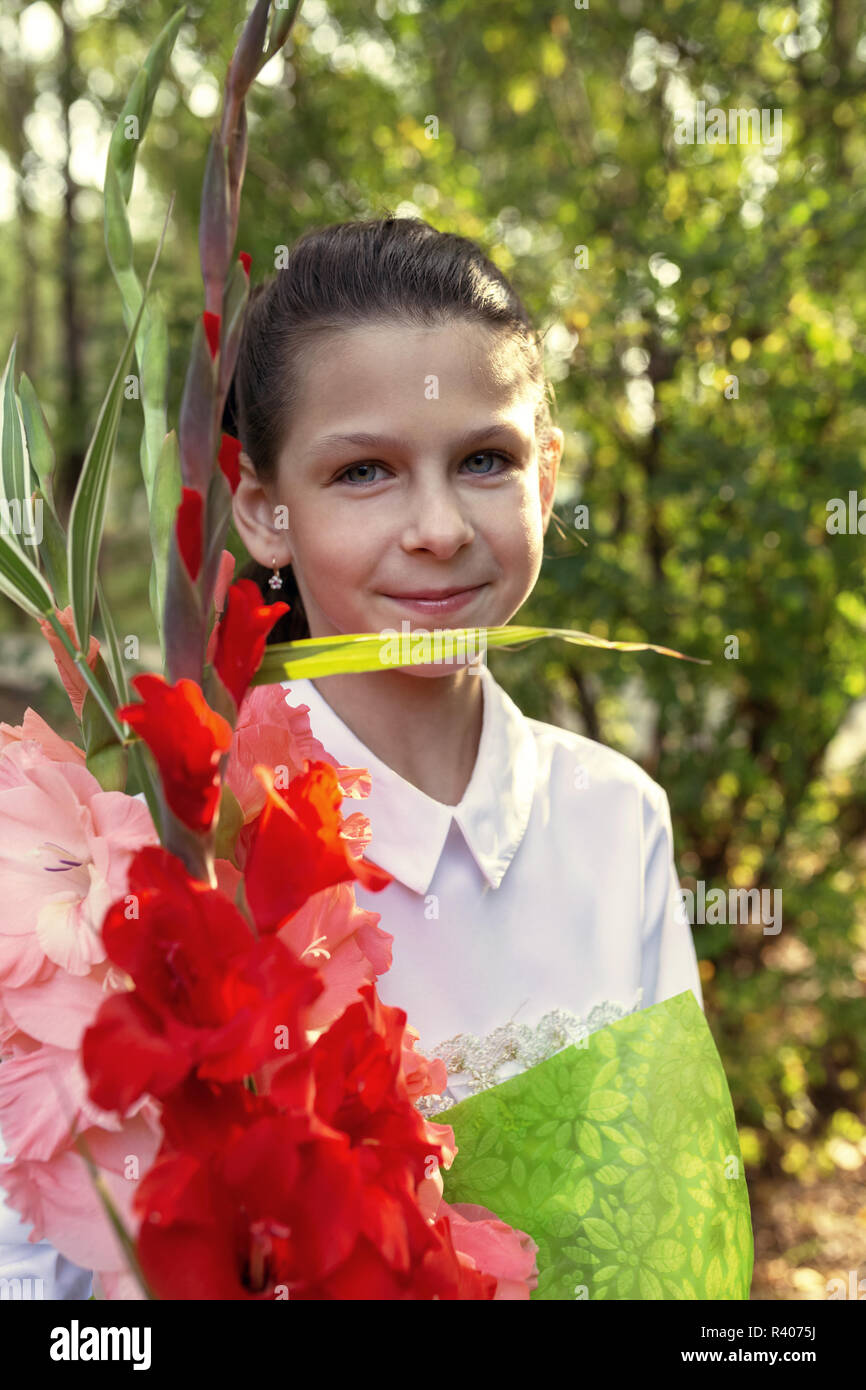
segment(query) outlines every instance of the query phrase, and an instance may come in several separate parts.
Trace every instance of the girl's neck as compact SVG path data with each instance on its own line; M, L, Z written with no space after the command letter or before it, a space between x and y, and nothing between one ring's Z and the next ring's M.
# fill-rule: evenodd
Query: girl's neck
M464 666L447 675L427 678L398 671L351 673L321 677L311 682L338 716L377 758L406 780L436 801L452 806L460 803L472 776L478 754L483 718L482 677Z

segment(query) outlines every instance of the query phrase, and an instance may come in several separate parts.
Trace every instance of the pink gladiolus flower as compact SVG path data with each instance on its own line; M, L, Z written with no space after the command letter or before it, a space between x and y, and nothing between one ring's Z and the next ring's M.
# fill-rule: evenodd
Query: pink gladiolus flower
M114 1292L113 1296L141 1298L140 1288L129 1273L129 1265L81 1155L68 1143L47 1160L20 1158L0 1166L0 1185L7 1192L10 1205L33 1227L31 1240L48 1239L62 1254L83 1268L92 1269ZM80 1134L98 1168L127 1231L135 1238L139 1222L132 1206L137 1174L143 1175L153 1162L162 1138L155 1101L146 1097L138 1111L110 1130L96 1125L85 1129ZM35 1102L30 1095L19 1106L32 1111ZM10 1063L3 1063L1 1074Z
M140 847L159 842L149 812L141 802L120 792L105 792L88 769L73 762L54 762L35 742L8 743L0 755L0 880L3 884L3 914L0 923L0 987L18 987L46 979L57 966L73 975L85 975L106 956L99 936L102 919L109 905L124 893L130 856Z
M449 1204L443 1201L436 1215L447 1220L454 1248L466 1264L497 1278L497 1285L494 1300L529 1300L530 1292L537 1288L538 1278L536 1258L538 1246L527 1233L512 1228L483 1206L465 1203Z
M266 797L265 789L252 770L256 763L266 764L274 770L275 777L281 776L280 785L285 786L303 771L305 759L315 760L327 758L323 745L312 735L306 705L294 707L287 703L287 693L278 683L251 687L240 705L226 771L226 781L243 809L245 824L257 817L265 805Z
M68 695L76 716L80 720L88 687L77 665L69 655L48 619L39 619L39 625L51 648L60 677ZM62 610L55 610L56 615L72 642L73 646L77 646L72 607L69 605ZM100 646L96 637L91 636L86 660L91 669L95 668Z
M50 760L58 762L72 762L82 766L86 766L86 755L83 749L58 735L36 711L28 707L24 714L21 725L15 726L0 721L0 752L12 743L32 741L38 744Z
M429 1059L415 1050L420 1035L415 1028L407 1023L404 1033L402 1057L403 1074L410 1097L414 1100L424 1095L439 1095L446 1089L448 1082L446 1064L439 1058Z
M284 923L277 933L278 938L306 963L315 965L319 970L325 987L323 992L308 1008L305 1021L309 1029L323 1029L340 1016L348 1005L357 1001L360 989L390 968L392 936L379 927L380 914L360 908L355 902L353 886L349 883L340 883L311 895L303 906Z

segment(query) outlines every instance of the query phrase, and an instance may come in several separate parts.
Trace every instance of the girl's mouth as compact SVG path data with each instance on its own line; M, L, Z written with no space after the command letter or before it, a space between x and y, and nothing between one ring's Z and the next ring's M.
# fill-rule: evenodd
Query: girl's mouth
M443 598L413 598L396 595L382 595L391 601L399 604L402 608L424 614L433 614L450 613L458 610L468 603L485 588L487 584L482 584L469 589L462 590Z

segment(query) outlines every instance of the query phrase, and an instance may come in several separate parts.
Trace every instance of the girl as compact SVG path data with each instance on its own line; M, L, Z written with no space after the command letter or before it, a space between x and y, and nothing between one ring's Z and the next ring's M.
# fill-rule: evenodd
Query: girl
M234 522L254 561L245 574L256 579L266 600L285 597L292 605L267 640L362 632L403 633L506 624L535 587L554 496L564 434L551 423L538 339L515 289L475 244L412 217L332 225L299 238L284 269L252 292L224 428L242 440L241 480L234 495ZM667 795L635 762L590 739L523 716L484 664L450 661L283 682L289 703L309 706L311 729L337 763L371 770L371 858L395 877L381 894L355 888L358 904L378 913L393 938L393 966L376 985L384 1002L406 1009L424 1053L445 1059L450 1083L440 1100L425 1099L428 1114L522 1070L615 1018L689 989L703 1005L695 952L680 900Z

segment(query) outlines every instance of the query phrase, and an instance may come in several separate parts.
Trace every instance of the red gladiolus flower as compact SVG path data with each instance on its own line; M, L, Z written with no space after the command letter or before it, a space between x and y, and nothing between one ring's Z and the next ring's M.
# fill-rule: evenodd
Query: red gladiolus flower
M211 1080L202 1080L192 1072L162 1100L161 1119L164 1138L158 1158L178 1152L190 1153L195 1159L205 1160L232 1142L258 1118L278 1113L267 1096L252 1093L242 1082L217 1083ZM312 1111L312 1078L310 1074L306 1097L301 1103L304 1113Z
M189 876L180 860L161 847L146 846L131 861L127 896L108 909L102 928L104 946L111 961L131 976L136 989L107 999L83 1041L83 1061L91 1083L91 1098L104 1109L126 1109L144 1090L159 1097L168 1093L195 1067L199 1078L230 1081L244 1077L280 1051L287 1057L305 1044L304 1011L324 988L316 970L301 962L277 938L255 939L237 908L221 892ZM138 916L128 917L130 899L136 903Z
M218 456L219 465L230 486L233 495L239 485L240 477L239 456L242 448L241 441L223 431L221 435L221 441Z
M453 1159L451 1127L442 1127L443 1137L438 1139L411 1101L401 1072L406 1012L382 1005L372 985L363 988L361 1001L349 1007L316 1042L310 1053L294 1058L272 1076L268 1094L273 1103L280 1106L295 1104L307 1071L311 1066L315 1085L315 1114L332 1129L347 1134L359 1161L365 1184L360 1198L362 1243L351 1259L358 1262L359 1287L363 1287L362 1269L390 1293L359 1296L406 1297L405 1284L422 1253L441 1239L419 1210L417 1195L420 1182L429 1175L431 1161L442 1167ZM342 1281L348 1273L340 1270L335 1277ZM328 1292L319 1297L345 1296Z
M305 760L306 769L283 790L276 790L272 771L263 764L256 764L253 770L265 789L267 801L254 824L245 865L246 894L257 928L265 932L276 931L285 919L298 910L313 892L355 878L369 891L379 891L392 881L393 876L373 863L352 857L341 833L341 792L335 768L328 762Z
M214 661L215 670L239 707L254 674L261 662L268 634L281 616L289 611L289 605L282 601L265 605L258 587L251 579L240 579L229 588L226 609L219 623Z
M203 311L203 325L211 357L215 359L219 350L220 326L221 316L210 311Z
M295 1301L327 1301L492 1300L495 1296L497 1279L463 1263L455 1250L447 1222L441 1219L427 1229L427 1248L408 1273L401 1275L389 1264L375 1244L363 1237L357 1243L351 1257L325 1280L310 1285L293 1295Z
M401 1203L364 1179L365 1149L323 1123L309 1110L277 1115L268 1097L240 1095L238 1087L189 1090L190 1082L165 1103L166 1146L139 1186L133 1202L141 1218L138 1252L144 1274L157 1297L169 1299L296 1300L396 1298L448 1299L493 1298L497 1280L463 1264L454 1250L447 1221L426 1222L412 1202ZM381 1239L365 1232L369 1210L379 1211ZM170 1146L177 1135L186 1141L180 1152Z
M205 831L211 826L218 804L220 792L218 770L221 756L231 748L232 730L227 721L207 704L200 688L194 681L183 678L172 686L160 675L146 673L133 677L132 684L144 702L119 707L116 712L139 733L153 753L159 769L167 803L182 822L197 831Z
M427 1173L431 1155L444 1167L454 1155L449 1144L432 1138L432 1130L411 1101L402 1073L402 1043L406 1020L405 1011L382 1004L373 985L366 985L360 991L361 999L347 1009L312 1048L311 1060L316 1090L316 1112L329 1126L348 1133L354 1145L367 1146L366 1161L387 1187L389 1167L399 1155L400 1190L411 1194ZM273 1076L270 1093L277 1103L283 1094L283 1071ZM285 1068L291 1086L291 1063ZM442 1127L444 1135L454 1135L449 1127Z
M241 250L238 257L242 263L248 279L249 279L251 263L251 255Z
M142 1180L133 1201L142 1218L137 1250L146 1279L159 1298L268 1301L292 1297L312 1278L324 1278L350 1254L358 1236L361 1181L357 1160L346 1139L303 1115L263 1115L205 1156L178 1153L159 1158Z
M197 579L201 565L203 541L202 523L203 509L203 498L200 491L183 486L182 499L177 511L176 522L176 533L179 550L193 583Z

